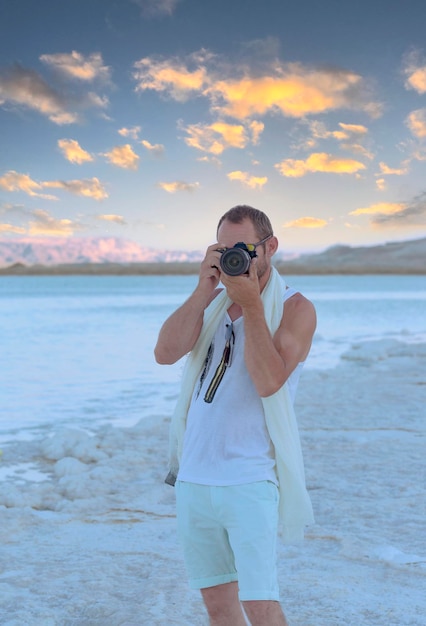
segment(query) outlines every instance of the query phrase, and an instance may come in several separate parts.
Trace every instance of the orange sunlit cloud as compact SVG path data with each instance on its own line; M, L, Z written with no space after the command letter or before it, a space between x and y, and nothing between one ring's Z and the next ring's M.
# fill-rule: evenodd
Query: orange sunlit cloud
M324 123L317 120L314 120L309 123L309 127L312 133L313 139L324 139L333 138L339 141L347 140L351 139L354 135L359 137L367 134L368 130L365 126L352 124L338 123L341 130L329 131Z
M367 134L368 133L368 129L363 125L340 123L339 122L339 126L346 132L350 134L363 135Z
M148 141L147 140L143 140L140 142L147 151L151 154L158 157L163 155L165 150L164 145L160 144L152 144Z
M422 108L414 111L410 113L406 119L406 124L412 133L415 137L422 138L426 137L426 108Z
M250 141L250 138L246 127L242 125L236 125L218 121L209 125L199 124L190 125L183 129L190 136L185 138L185 143L189 146L216 156L222 154L225 149L230 148L244 149ZM253 138L253 143L257 142L260 134L263 129L263 124L256 122L252 122L248 128Z
M116 146L109 152L102 154L107 158L108 162L118 167L126 169L131 169L136 170L138 166L138 162L140 157L134 152L130 144L126 144L122 146Z
M252 134L252 144L257 145L259 141L261 133L262 133L264 129L264 124L261 122L257 121L253 121L249 124L249 128Z
M138 139L141 128L140 126L134 126L128 128L124 127L118 130L118 132L121 136L125 137L129 137L134 140Z
M126 225L126 222L123 216L114 214L102 214L97 216L97 219L116 223L120 225Z
M323 219L307 216L283 224L282 227L285 228L308 228L312 229L319 228L324 228L329 223Z
M401 212L408 206L404 203L377 203L367 207L360 208L350 212L350 215L359 215L363 214L372 215L392 215Z
M61 236L66 237L73 235L77 231L82 230L82 226L79 224L68 219L56 219L50 215L47 211L41 210L36 210L32 213L35 219L29 222L28 234L33 235Z
M380 162L379 165L380 169L380 173L383 175L395 175L400 176L404 175L408 173L408 169L407 167L399 168L392 168L383 162Z
M42 183L42 187L48 187L61 189L66 191L75 195L92 198L99 201L108 197L108 194L99 179L95 177L91 179L65 181L47 181Z
M367 127L363 125L339 122L340 130L328 130L324 122L316 120L307 121L311 134L303 143L295 147L307 150L311 150L318 145L320 139L333 139L339 142L342 149L346 150L354 154L359 155L370 160L375 156L364 146L360 143L369 132Z
M46 185L43 183L39 183L33 180L26 174L22 174L12 170L10 170L0 178L0 188L10 192L16 192L21 191L32 197L38 197L47 200L57 200L56 196L39 193L38 190L40 190Z
M9 232L7 233L22 234L26 234L26 229L21 227L16 226L6 223L0 223L0 233L4 233Z
M302 118L307 115L343 108L350 108L363 110L373 117L380 116L382 107L379 103L371 101L364 79L359 75L346 70L312 69L299 63L282 64L278 67L276 63L261 76L248 76L246 71L236 67L218 70L210 61L213 57L205 51L189 57L187 62L178 59L160 60L149 57L143 58L135 64L134 77L137 83L136 91L152 90L166 94L179 101L185 101L192 95L202 95L210 99L212 108L216 114L242 120L255 116L260 116L272 111L280 112L287 117ZM240 77L230 76L231 72L240 73ZM194 65L194 69L187 68Z
M355 106L349 94L353 92L362 81L360 76L350 72L333 72L307 69L298 64L292 64L280 75L237 79L219 80L210 86L205 92L213 98L214 104L214 109L225 115L231 116L237 119L243 119L256 115L263 115L270 111L279 111L285 116L298 118L310 114L320 113L335 109Z
M175 181L171 182L159 182L157 186L170 193L175 193L179 191L183 191L192 192L199 188L200 184L198 182L192 183L187 183L180 181Z
M426 93L426 65L425 67L419 68L412 73L407 79L407 83L420 94Z
M228 180L235 181L233 180L239 181L248 187L253 189L260 188L260 189L267 183L268 179L267 177L258 177L250 175L246 172L240 171L234 171L227 174Z
M285 177L301 177L311 172L333 173L342 174L353 174L367 167L362 163L353 159L337 157L326 153L312 153L306 160L286 159L279 163L275 164L275 168Z
M62 152L65 158L72 163L81 164L85 162L90 162L94 160L91 154L83 149L76 140L66 139L58 140L58 145Z
M426 93L426 62L422 59L418 50L412 50L405 58L405 65L404 72L407 78L405 85L407 89L412 89L416 91L420 94Z
M179 60L162 61L147 57L140 60L134 64L135 70L133 76L137 82L136 91L143 91L147 89L153 90L159 92L168 92L178 101L185 101L194 92L202 90L207 78L207 70L196 62L197 66L193 71L189 70Z
M371 221L372 226L377 228L390 227L424 227L426 220L426 192L412 198L409 202L390 203L382 203L374 204L368 207L360 208L352 212L351 215L367 215L371 216Z
M383 191L386 189L386 180L383 178L378 178L376 181L376 186L378 190Z
M86 57L82 54L73 50L71 53L46 54L39 57L41 61L53 67L58 71L68 77L87 82L91 82L98 78L108 82L110 75L110 69L103 65L102 55L99 53L94 53Z

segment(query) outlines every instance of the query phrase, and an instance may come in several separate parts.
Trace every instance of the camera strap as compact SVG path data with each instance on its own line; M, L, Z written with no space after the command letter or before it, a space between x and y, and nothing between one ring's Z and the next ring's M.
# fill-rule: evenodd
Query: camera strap
M235 335L233 329L233 322L226 324L225 346L223 354L215 373L205 394L204 401L208 403L211 403L222 380L226 370L231 363L232 348L235 341Z

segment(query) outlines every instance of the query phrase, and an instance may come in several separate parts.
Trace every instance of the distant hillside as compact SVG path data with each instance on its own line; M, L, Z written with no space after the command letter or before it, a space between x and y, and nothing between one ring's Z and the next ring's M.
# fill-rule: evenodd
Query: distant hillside
M387 243L383 245L359 247L354 247L339 245L331 247L321 253L313 254L305 254L293 260L277 262L277 267L281 272L302 274L311 273L317 274L328 273L405 273L426 274L426 237L418 240Z
M202 252L168 251L159 251L143 248L134 242L112 238L82 239L48 241L20 240L10 241L0 240L0 275L83 275L193 274L198 273L199 263L203 256ZM369 274L375 273L400 274L426 274L426 238L412 241L396 242L376 246L354 247L340 245L331 247L321 253L313 254L304 254L297 258L287 259L277 256L274 261L277 268L283 274Z

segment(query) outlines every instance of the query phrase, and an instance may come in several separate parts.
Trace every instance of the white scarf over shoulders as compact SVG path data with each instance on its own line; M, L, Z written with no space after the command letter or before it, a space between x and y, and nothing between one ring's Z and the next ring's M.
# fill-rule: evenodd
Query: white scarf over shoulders
M262 399L265 415L266 425L275 449L276 467L279 484L280 498L280 519L284 540L289 543L297 543L303 539L304 526L313 523L314 519L311 502L305 484L305 476L302 452L296 418L287 385L285 383L275 394ZM181 390L170 425L170 449L169 468L172 475L177 476L183 445L187 415L195 385L199 377L206 354L217 326L226 311L232 303L224 289L205 310L202 330L198 340L188 357L184 369ZM272 267L271 276L261 295L264 307L265 319L272 335L276 332L281 322L283 310L283 296L285 285L277 270Z

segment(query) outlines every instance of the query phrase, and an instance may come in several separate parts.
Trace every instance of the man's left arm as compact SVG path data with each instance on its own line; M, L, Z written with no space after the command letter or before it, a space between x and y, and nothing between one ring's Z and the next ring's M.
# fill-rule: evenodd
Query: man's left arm
M262 398L272 395L282 386L299 363L305 359L309 351L316 326L316 314L313 304L303 296L297 293L286 301L280 326L273 337L266 323L256 268L256 258L251 264L248 276L231 277L223 275L222 280L232 300L241 306L244 319L245 337L245 360L247 368L258 393Z
M300 294L296 294L286 301L280 327L272 337L265 320L263 304L260 300L252 303L243 308L245 332L245 359L247 368L259 395L265 397L272 395L284 384L299 363L305 360L309 351L316 325L316 314L312 303Z

